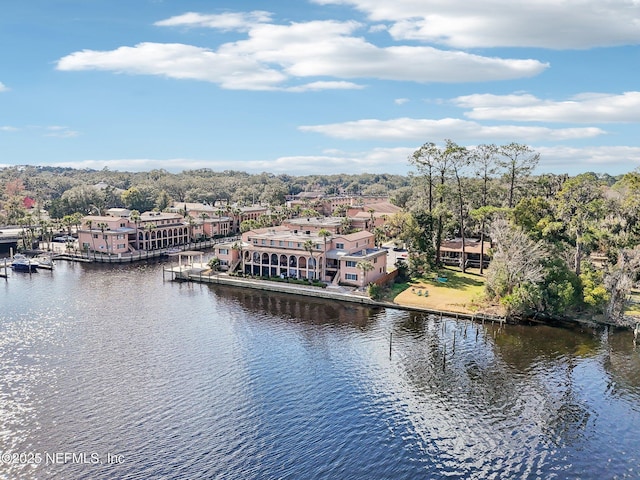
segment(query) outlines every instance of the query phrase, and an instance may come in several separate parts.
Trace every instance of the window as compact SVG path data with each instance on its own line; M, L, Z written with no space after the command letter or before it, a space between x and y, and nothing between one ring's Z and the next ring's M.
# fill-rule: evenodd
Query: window
M336 246L337 249L344 249L344 243L337 243Z
M270 240L270 246L274 246L275 245L275 241L274 240Z
M288 243L288 247L292 247L294 246L294 242L289 241Z
M357 263L358 262L352 261L346 261L346 267L356 267Z
M284 246L284 241L280 240L279 242L279 246Z
M100 236L97 234L93 234L93 238L96 239Z
M266 240L264 239L262 239L261 242L262 245L266 245Z
M122 228L126 227L126 224L124 223L120 223L120 227Z
M222 255L228 255L229 251L228 249L221 249L223 248L219 249L219 254Z
M345 279L348 280L352 280L356 281L358 280L358 276L359 275L355 274L346 273L345 275Z
M126 247L126 245L124 244L118 244L117 247L117 249L125 249Z
M375 257L373 262L374 264L377 263L378 259L378 257Z

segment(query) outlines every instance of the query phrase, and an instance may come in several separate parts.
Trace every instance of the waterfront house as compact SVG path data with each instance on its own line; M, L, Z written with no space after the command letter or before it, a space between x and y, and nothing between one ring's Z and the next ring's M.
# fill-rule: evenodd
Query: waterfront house
M386 263L387 250L374 247L374 234L365 231L348 234L336 234L329 237L323 237L313 230L300 230L282 226L251 230L242 234L242 241L216 245L215 254L220 260L222 269L239 270L252 275L305 279L317 279L330 283L362 287L387 274ZM372 268L361 268L365 265Z
M480 264L481 248L481 244L479 239L471 238L465 238L465 250L464 261L462 258L462 241L459 237L454 239L444 240L440 248L440 259L443 264L450 265L461 266L463 260L467 267L479 268ZM483 257L483 267L488 267L490 260L490 254L491 242L484 242Z
M144 212L138 218L133 220L129 217L106 215L90 215L83 218L81 227L78 231L78 242L81 250L112 254L134 253L138 250L147 251L181 245L189 243L191 236L188 226L179 214L158 212Z
M121 254L129 251L131 239L135 237L135 228L132 228L131 223L128 218L118 216L106 215L89 215L82 219L81 227L77 230L78 238L78 243L81 250L112 254Z

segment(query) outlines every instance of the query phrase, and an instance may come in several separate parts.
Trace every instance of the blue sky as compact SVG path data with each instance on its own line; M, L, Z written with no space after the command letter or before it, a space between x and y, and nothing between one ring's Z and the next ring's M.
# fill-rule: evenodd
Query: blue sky
M376 173L406 174L414 169L406 158L425 141L442 145L446 138L469 148L482 143L525 143L542 155L538 172L578 174L587 171L620 174L640 167L640 76L640 3L636 0L540 0L522 3L509 0L321 0L232 1L176 0L28 0L3 2L0 18L0 166L25 164L136 171L162 168L174 172L195 168L295 174Z

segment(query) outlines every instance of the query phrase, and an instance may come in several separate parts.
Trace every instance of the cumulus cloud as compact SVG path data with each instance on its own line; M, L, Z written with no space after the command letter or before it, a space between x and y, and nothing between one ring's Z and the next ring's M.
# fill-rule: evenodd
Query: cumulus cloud
M227 12L219 14L202 14L195 12L190 12L153 23L157 26L166 26L201 27L214 28L226 31L249 31L251 27L259 23L269 22L273 16L270 12L262 11L254 11L250 12Z
M462 82L504 80L535 76L548 68L548 64L532 59L509 59L477 55L459 51L439 50L429 46L400 45L384 47L378 46L355 34L364 25L353 21L314 21L284 25L257 22L252 23L243 18L235 22L229 21L224 25L245 26L249 31L246 39L223 44L214 49L176 43L168 44L145 42L131 47L125 46L109 51L84 50L72 53L60 59L57 64L58 70L101 70L132 74L160 75L172 78L210 81L228 89L267 90L288 90L298 91L305 88L294 83L310 77L328 77L340 79L361 79L370 78L427 83L432 82ZM157 24L213 26L226 29L218 15L212 23L211 16L189 13ZM337 81L306 83L314 89L356 87Z
M123 47L110 51L85 50L71 54L59 60L57 67L60 70L98 70L113 71L117 73L160 75L172 78L201 80L218 83L223 87L231 89L264 90L272 89L287 79L285 75L249 57L226 55L203 48L180 44L142 43L132 47Z
M544 121L551 122L600 123L623 122L640 122L640 92L633 91L617 95L613 94L585 93L575 96L563 101L543 100L528 94L501 95L481 94L458 97L452 101L460 107L472 109L464 116L478 120Z
M510 0L498 0L470 2L466 0L397 0L390 2L383 0L310 0L319 5L344 5L351 6L366 14L372 22L390 22L388 30L396 40L414 40L460 48L517 47L539 47L555 49L581 49L601 46L636 45L640 42L640 30L637 25L640 7L636 0L567 0L560 2L552 0L544 0L533 2L514 2Z
M562 128L556 129L534 126L503 125L489 126L470 121L452 118L434 120L430 119L398 118L389 120L368 119L339 123L299 127L300 131L319 133L335 138L363 140L383 140L387 141L414 140L418 141L428 138L454 138L458 141L475 139L491 141L503 139L507 140L517 138L525 142L541 140L566 140L591 138L607 133L599 128L590 127L582 128Z
M1 81L0 84L0 92L5 92L9 90L9 88L5 86Z
M0 126L0 131L9 132L13 132L18 131L18 128L10 126Z

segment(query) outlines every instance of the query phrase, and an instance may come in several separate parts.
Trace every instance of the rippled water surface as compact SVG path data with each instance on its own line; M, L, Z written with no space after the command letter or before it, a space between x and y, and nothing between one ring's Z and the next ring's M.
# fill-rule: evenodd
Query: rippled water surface
M230 479L605 478L640 478L640 357L630 333L585 328L572 330L539 326L504 327L425 315L225 287L163 281L161 265L106 267L59 263L54 271L14 275L0 282L0 479L76 479L219 478Z

